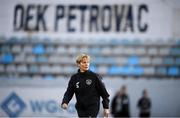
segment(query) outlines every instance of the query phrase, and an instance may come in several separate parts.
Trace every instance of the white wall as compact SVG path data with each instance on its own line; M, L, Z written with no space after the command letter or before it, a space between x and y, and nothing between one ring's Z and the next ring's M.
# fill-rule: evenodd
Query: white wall
M121 87L121 85L127 85L130 98L131 106L131 112L132 116L138 116L137 102L139 98L140 98L142 94L142 90L146 88L149 92L149 95L152 101L152 116L160 117L164 116L168 117L169 116L173 116L175 117L180 116L180 96L179 92L180 88L180 80L161 80L157 79L153 80L142 79L136 80L129 80L109 79L111 80L107 80L107 86L110 88L112 88L113 92L118 90L114 90L117 89Z
M18 31L14 31L13 28L14 13L14 9L17 4L21 4L24 5L26 11L26 6L31 4L38 5L38 4L43 5L47 4L49 6L46 12L45 17L47 24L48 31L40 31L31 33L34 35L37 35L41 37L45 36L68 37L97 37L97 33L98 35L100 37L106 37L115 38L119 37L124 38L139 38L150 39L148 38L157 39L168 39L172 37L173 35L173 15L173 11L172 7L167 4L163 3L165 2L161 0L145 0L147 1L141 0L128 0L130 1L124 0L108 0L98 1L84 0L86 1L81 0L77 2L71 1L67 1L51 0L53 1L45 0L23 0L25 1L19 0L1 0L0 3L0 35L10 36L14 35L21 36L27 35L27 32L23 31L24 30ZM112 5L131 4L133 7L134 19L133 23L135 31L136 32L129 32L131 31L123 32L116 32L112 31L105 33L107 32L101 32L103 31L93 33L89 32L83 32L83 33L78 30L74 33L71 33L64 31L67 27L65 25L68 19L64 19L64 20L60 26L59 31L55 32L53 30L55 19L54 21L55 15L55 11L56 5L62 5L60 4L67 5L77 5L81 4L90 5L94 4L97 5ZM148 13L144 12L142 18L142 22L144 23L148 23L148 31L144 33L138 31L137 28L137 6L140 4L146 4L148 7ZM78 29L79 27L80 12L76 11L73 13L77 15L77 19L74 20L72 24L76 28ZM33 16L32 20L30 22L31 26L35 25L36 12L37 8L33 8L31 12L30 12ZM88 16L88 12L84 15Z
M180 36L180 8L174 8L173 17L173 35L175 38L179 38Z
M111 78L107 79L104 79L104 81L108 90L111 99L119 88L123 85L127 85L129 97L130 97L130 104L131 116L138 116L137 102L139 98L140 98L142 94L142 90L145 88L149 91L149 95L152 101L152 116L161 117L165 116L168 117L175 117L180 116L180 96L179 92L180 88L180 80L165 80L153 79L149 80L145 79L137 79L139 80L131 79L120 79L122 78L116 79ZM15 80L1 81L0 88L0 105L7 97L7 96L14 92L22 99L26 102L27 106L27 109L22 112L21 116L27 116L25 115L34 116L47 116L51 115L52 117L55 116L75 116L76 112L71 113L70 111L66 112L61 109L52 113L47 110L47 107L51 108L55 107L57 109L60 102L61 104L62 97L67 86L68 80L61 79L59 80L52 81L34 80L29 80L19 81ZM33 112L31 107L29 103L30 101L34 101L45 102L46 107L42 107L43 110L40 112ZM0 109L0 114L3 116L7 116L7 115L1 107ZM49 101L52 100L56 103L52 105L52 104L48 105L48 101ZM76 102L74 101L69 102L73 105ZM72 110L72 106L70 109Z

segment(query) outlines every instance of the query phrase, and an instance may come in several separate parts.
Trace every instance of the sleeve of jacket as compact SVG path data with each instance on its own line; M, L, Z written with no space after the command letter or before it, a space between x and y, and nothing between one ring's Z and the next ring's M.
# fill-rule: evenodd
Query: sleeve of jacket
M140 110L141 107L141 97L138 101L137 106Z
M152 103L150 98L149 100L149 108L153 107L152 106Z
M67 105L72 98L74 93L73 79L73 77L71 77L70 82L69 80L68 86L63 98L62 103L63 105L63 103L67 103Z
M107 91L103 82L102 81L102 77L98 75L97 76L97 89L99 93L103 100L102 102L104 110L105 109L109 109L109 95Z

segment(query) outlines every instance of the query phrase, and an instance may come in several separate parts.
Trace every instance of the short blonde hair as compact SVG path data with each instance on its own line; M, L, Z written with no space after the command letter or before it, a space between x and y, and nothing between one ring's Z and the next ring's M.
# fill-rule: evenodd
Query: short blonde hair
M80 64L81 63L83 58L85 57L89 60L90 60L90 56L86 54L81 54L77 56L76 60L76 64Z

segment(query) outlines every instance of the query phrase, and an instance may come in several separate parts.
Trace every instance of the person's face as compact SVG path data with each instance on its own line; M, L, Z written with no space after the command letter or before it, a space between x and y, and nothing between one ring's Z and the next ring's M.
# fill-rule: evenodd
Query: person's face
M125 86L124 88L123 86L122 90L122 94L126 94L127 91Z
M144 97L148 97L148 95L147 91L144 91L143 95Z
M118 96L122 96L122 90L119 90L118 92Z
M90 61L87 57L84 57L80 63L79 66L81 72L84 72L88 70L89 69Z

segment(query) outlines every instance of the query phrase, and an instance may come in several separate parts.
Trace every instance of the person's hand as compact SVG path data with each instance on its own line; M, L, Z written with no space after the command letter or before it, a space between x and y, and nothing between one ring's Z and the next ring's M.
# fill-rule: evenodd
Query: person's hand
M104 117L107 118L109 115L109 109L104 109Z
M64 102L61 106L61 108L66 109L67 109L68 105L65 103Z

